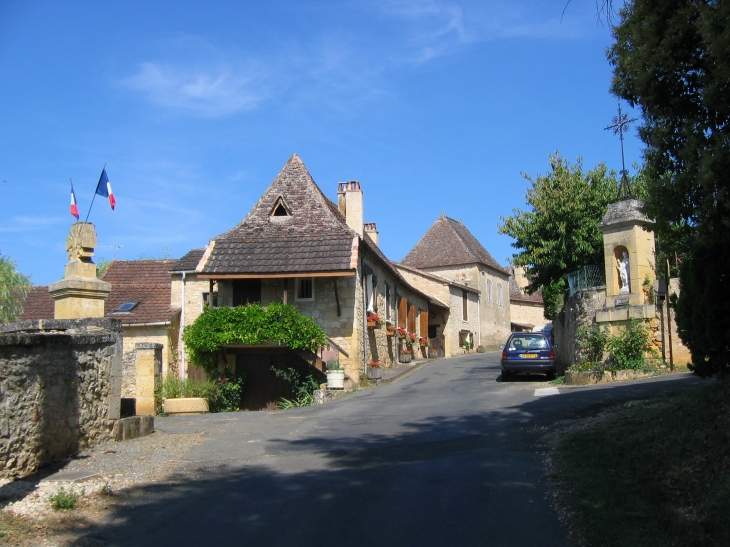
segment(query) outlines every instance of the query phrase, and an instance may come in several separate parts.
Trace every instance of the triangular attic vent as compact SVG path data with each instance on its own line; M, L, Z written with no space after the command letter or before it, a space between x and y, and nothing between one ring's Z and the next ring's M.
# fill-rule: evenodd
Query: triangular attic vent
M291 212L289 208L281 195L277 197L277 198L271 210L270 211L269 216L273 218L283 218L291 216Z

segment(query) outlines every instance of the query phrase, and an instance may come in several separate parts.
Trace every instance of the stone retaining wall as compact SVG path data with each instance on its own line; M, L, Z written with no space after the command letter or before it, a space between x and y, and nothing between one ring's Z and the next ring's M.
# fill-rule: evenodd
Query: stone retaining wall
M122 334L120 320L92 319L28 321L0 326L0 476L21 476L35 472L38 468L54 460L74 455L84 448L110 438L115 421L119 419L122 365Z

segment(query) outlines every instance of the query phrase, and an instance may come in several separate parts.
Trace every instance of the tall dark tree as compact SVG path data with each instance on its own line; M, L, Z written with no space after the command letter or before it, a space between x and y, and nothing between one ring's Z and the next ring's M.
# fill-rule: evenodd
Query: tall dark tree
M608 51L609 62L615 67L611 91L642 111L643 122L638 134L646 145L647 189L646 212L657 220L657 232L663 239L665 253L673 244L677 253L685 253L681 274L681 295L676 309L681 339L691 350L697 372L704 375L727 370L730 359L730 315L723 304L730 302L730 159L730 0L632 0L620 13L620 22L614 29L615 44Z

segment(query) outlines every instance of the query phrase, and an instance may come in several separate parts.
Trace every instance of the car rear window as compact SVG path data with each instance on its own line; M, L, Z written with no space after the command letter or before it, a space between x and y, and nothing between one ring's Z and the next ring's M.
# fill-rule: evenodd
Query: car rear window
M512 337L507 348L510 350L533 349L548 349L548 343L546 339L543 335L524 335L526 336Z

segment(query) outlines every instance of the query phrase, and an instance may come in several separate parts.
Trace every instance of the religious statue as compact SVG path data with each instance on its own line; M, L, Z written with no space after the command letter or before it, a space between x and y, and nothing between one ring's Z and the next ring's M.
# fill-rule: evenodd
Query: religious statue
M630 293L629 263L629 259L628 254L625 250L622 254L623 258L617 258L617 265L619 273L620 279L621 284L619 292L622 293Z

